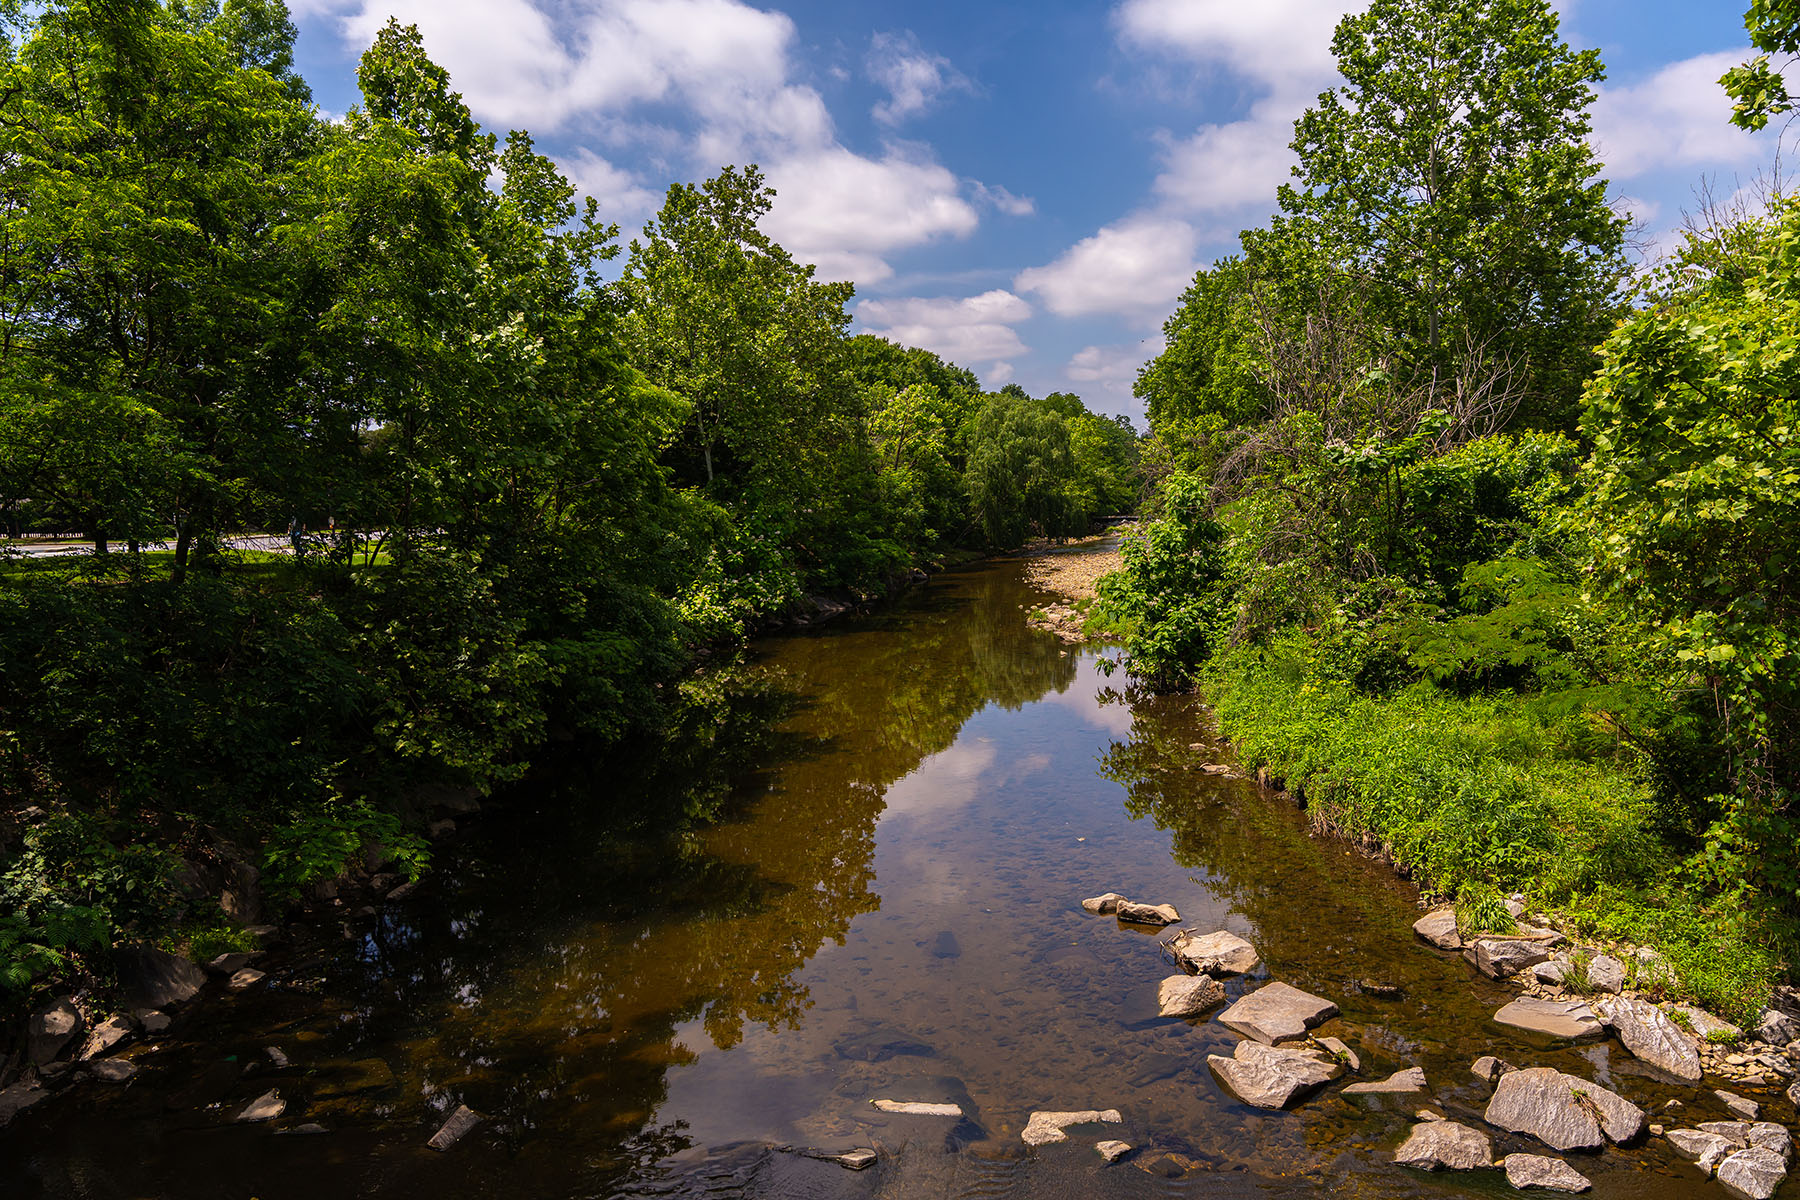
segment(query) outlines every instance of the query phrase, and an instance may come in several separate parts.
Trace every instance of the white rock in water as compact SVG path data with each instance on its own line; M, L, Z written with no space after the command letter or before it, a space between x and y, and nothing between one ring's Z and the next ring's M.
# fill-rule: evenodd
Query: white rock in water
M961 1117L964 1111L957 1104L877 1099L870 1102L881 1111L895 1114L949 1117Z
M1180 913L1170 904L1151 905L1121 899L1114 913L1119 920L1131 923L1155 925L1168 925L1180 921Z
M1414 1093L1426 1090L1427 1082L1424 1071L1418 1067L1411 1067L1397 1072L1384 1080L1353 1084L1342 1089L1345 1095Z
M1126 897L1114 892L1107 892L1102 895L1086 899L1081 902L1083 909L1091 914L1102 915L1110 915L1114 913L1121 902L1125 901Z
M1717 1134L1694 1130L1677 1129L1669 1131L1664 1135L1679 1156L1695 1163L1709 1175L1723 1160L1738 1148L1729 1140Z
M1115 1163L1132 1151L1133 1147L1128 1143L1117 1140L1109 1140L1096 1143L1095 1150L1108 1164Z
M857 1148L840 1155L833 1156L830 1160L835 1162L851 1170L860 1171L874 1164L877 1160L878 1156L875 1150L868 1148Z
M1510 977L1550 958L1550 951L1543 942L1524 938L1505 938L1483 937L1466 946L1462 955L1484 974L1497 979Z
M1760 1105L1754 1101L1723 1089L1715 1089L1714 1094L1736 1118L1748 1122L1755 1122L1760 1115Z
M1532 1033L1576 1041L1598 1040L1605 1037L1606 1031L1598 1016L1589 1005L1578 1001L1554 1001L1524 995L1498 1010L1494 1018L1497 1023Z
M1491 1085L1496 1084L1502 1075L1517 1068L1494 1056L1486 1055L1475 1060L1471 1067L1472 1074Z
M1167 943L1168 948L1180 961L1199 973L1214 976L1244 974L1254 970L1260 963L1259 955L1250 943L1237 935L1222 930L1198 936L1189 931L1183 931Z
M1223 985L1203 974L1193 977L1182 975L1167 977L1160 983L1158 993L1159 1017L1187 1018L1199 1016L1223 1003L1226 997Z
M1216 1055L1208 1056L1208 1064L1226 1087L1244 1102L1260 1108L1282 1109L1343 1073L1343 1065L1318 1050L1271 1047L1255 1041L1244 1041L1237 1045L1231 1058Z
M482 1115L464 1105L459 1105L428 1142L428 1146L441 1152L447 1150L482 1123L484 1119Z
M1467 1170L1493 1166L1492 1144L1486 1135L1472 1128L1450 1120L1438 1120L1417 1125L1396 1153L1395 1163L1429 1172L1442 1169Z
M1595 1006L1602 1022L1613 1029L1628 1051L1641 1060L1686 1082L1696 1083L1702 1078L1703 1070L1698 1052L1691 1038L1659 1009L1646 1001L1628 998L1620 998Z
M1626 1143L1643 1134L1647 1121L1643 1110L1597 1084L1545 1067L1509 1072L1502 1076L1484 1116L1489 1123L1506 1130L1531 1135L1558 1150L1599 1149L1608 1141Z
M1329 1036L1316 1039L1320 1046L1346 1065L1353 1072L1360 1071L1360 1058L1348 1045L1339 1038Z
M237 1117L238 1122L260 1122L274 1119L282 1115L286 1107L285 1101L281 1098L278 1090L272 1089L250 1103Z
M1268 1046L1303 1037L1307 1031L1339 1013L1335 1004L1281 982L1274 982L1242 996L1218 1017L1221 1024Z
M1417 935L1440 949L1459 950L1463 948L1463 941L1458 930L1454 909L1444 908L1428 914L1414 923L1413 929Z
M1591 1189L1591 1182L1561 1159L1525 1153L1514 1153L1506 1156L1502 1161L1509 1184L1517 1190L1538 1189L1580 1194Z
M1792 1152L1791 1132L1784 1126L1773 1122L1758 1122L1750 1126L1747 1136L1747 1140L1750 1146L1763 1148L1775 1153L1786 1162L1790 1160Z
M1719 1165L1716 1178L1726 1191L1740 1200L1770 1200L1787 1175L1786 1165L1778 1155L1762 1148L1755 1147L1734 1152Z
M234 973L228 981L228 986L231 990L240 991L248 988L261 980L265 977L265 973L253 967L245 967Z
M1035 1146L1059 1142L1067 1140L1066 1127L1073 1125L1095 1123L1122 1123L1122 1114L1116 1109L1101 1110L1053 1111L1033 1111L1021 1136L1026 1145Z

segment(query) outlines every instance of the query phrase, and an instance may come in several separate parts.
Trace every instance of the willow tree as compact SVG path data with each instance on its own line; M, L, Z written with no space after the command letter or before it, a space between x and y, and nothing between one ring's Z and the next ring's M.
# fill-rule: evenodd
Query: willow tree
M1457 360L1472 353L1507 363L1523 382L1527 423L1559 427L1573 424L1582 380L1594 369L1592 349L1608 331L1617 311L1625 220L1611 209L1589 137L1588 108L1605 73L1596 51L1574 52L1560 37L1557 18L1545 0L1374 0L1366 11L1343 19L1332 44L1344 85L1324 92L1295 125L1296 180L1279 191L1281 214L1271 230L1246 237L1254 258L1293 266L1300 281L1321 271L1345 273L1368 299L1400 365L1424 377L1454 374Z

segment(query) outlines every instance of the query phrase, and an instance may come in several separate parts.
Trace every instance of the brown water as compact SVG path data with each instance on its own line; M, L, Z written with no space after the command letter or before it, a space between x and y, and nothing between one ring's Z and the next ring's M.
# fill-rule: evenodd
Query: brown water
M1194 698L1122 695L1123 679L1025 623L1025 607L1042 600L1003 562L944 576L886 613L761 645L745 668L695 679L687 734L623 764L561 761L491 810L412 903L376 919L327 913L270 961L267 986L205 1001L162 1044L136 1052L141 1074L124 1089L97 1084L24 1113L0 1139L0 1196L63 1197L1152 1196L1512 1194L1497 1171L1431 1178L1393 1167L1390 1155L1425 1102L1476 1125L1487 1094L1467 1065L1484 1052L1597 1079L1646 1105L1683 1095L1685 1123L1725 1116L1718 1102L1646 1079L1616 1047L1547 1051L1520 1044L1488 1019L1511 993L1414 941L1415 895L1389 871L1310 831L1304 814L1247 782L1197 770L1228 758ZM1248 1109L1217 1087L1204 1061L1237 1041L1215 1022L1156 1019L1156 983L1170 973L1153 934L1081 912L1079 899L1107 890L1179 907L1185 926L1232 929L1258 945L1265 965L1230 993L1277 978L1335 1000L1343 1015L1326 1026L1361 1054L1365 1078L1423 1065L1432 1096L1368 1105L1328 1091L1287 1114ZM1575 1160L1601 1196L1659 1200L1715 1190L1657 1143ZM1068 1144L1027 1151L1017 1136L1032 1109L1120 1108L1134 1156L1105 1168L1081 1131ZM443 1155L423 1143L458 1102L490 1115L489 1123ZM968 1119L882 1116L869 1100L955 1100ZM881 1164L861 1174L795 1152L879 1146ZM270 1126L232 1123L244 1103L275 1087L290 1107ZM1404 988L1398 1001L1361 993L1363 979ZM1499 1133L1496 1152L1545 1148ZM280 1046L293 1065L274 1070L263 1047Z

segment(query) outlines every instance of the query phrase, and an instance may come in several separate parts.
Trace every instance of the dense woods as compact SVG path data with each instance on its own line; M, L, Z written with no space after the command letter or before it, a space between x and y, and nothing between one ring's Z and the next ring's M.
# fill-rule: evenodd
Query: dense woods
M82 0L14 10L0 46L0 516L7 534L69 533L93 540L94 555L0 561L0 979L15 1001L44 973L98 965L112 942L133 936L222 949L241 935L217 904L218 882L253 868L277 900L332 874L370 845L409 871L425 862L421 815L430 797L484 792L522 772L533 749L554 736L605 745L670 718L696 655L804 610L812 594L869 599L944 558L1086 531L1093 516L1134 506L1136 436L1069 395L985 394L973 375L926 352L847 332L851 285L822 282L761 230L772 196L754 165L670 189L661 212L629 247L522 132L484 132L412 28L389 22L360 61L361 107L326 121L291 68L294 29L280 0ZM250 533L279 534L281 554L248 548Z
M1202 271L1165 327L1169 347L1138 377L1153 431L1143 460L1156 481L1156 518L1126 550L1127 570L1104 585L1099 618L1123 632L1131 672L1157 687L1201 686L1247 757L1301 794L1320 821L1380 846L1473 920L1514 889L1573 915L1594 933L1660 947L1688 993L1751 1014L1800 949L1800 775L1796 769L1796 531L1800 529L1800 414L1795 411L1800 211L1790 201L1692 223L1685 239L1656 270L1627 271L1622 227L1586 137L1598 56L1569 50L1543 0L1378 0L1340 25L1333 45L1343 79L1295 124L1298 167L1271 226L1243 234L1241 253ZM1757 5L1751 30L1764 50L1793 48L1784 5ZM1748 108L1781 112L1786 95L1764 91ZM1725 78L1744 97L1756 63Z

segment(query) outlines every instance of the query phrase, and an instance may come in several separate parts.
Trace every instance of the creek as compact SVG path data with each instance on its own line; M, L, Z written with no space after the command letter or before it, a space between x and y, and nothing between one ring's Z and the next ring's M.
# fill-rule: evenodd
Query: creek
M1525 1046L1490 1020L1514 992L1416 941L1417 894L1387 868L1312 830L1305 813L1248 780L1200 770L1230 760L1199 698L1137 696L1098 657L1027 625L1027 608L1044 600L1011 561L950 572L879 612L758 644L741 667L690 680L686 726L669 744L599 763L562 753L444 848L439 868L411 900L370 917L322 909L261 964L269 979L238 995L211 988L164 1039L134 1052L139 1074L125 1087L95 1083L24 1113L0 1137L0 1192L9 1197L640 1197L1513 1195L1498 1171L1427 1177L1391 1165L1392 1152L1426 1102L1476 1127L1489 1090L1468 1068L1483 1053L1592 1078L1650 1109L1679 1094L1699 1121L1718 1115L1646 1076L1615 1042L1552 1051ZM1156 985L1170 973L1154 931L1083 913L1079 900L1108 890L1180 909L1183 927L1233 930L1256 945L1264 963L1229 995L1277 978L1336 1002L1342 1014L1316 1032L1340 1036L1361 1055L1363 1080L1421 1065L1429 1094L1365 1103L1329 1089L1283 1114L1245 1107L1216 1083L1205 1062L1239 1040L1214 1020L1159 1020ZM1648 1200L1722 1193L1654 1138L1640 1147L1571 1158L1602 1196ZM1029 1151L1019 1135L1033 1109L1114 1108L1125 1122ZM459 1102L489 1119L446 1153L424 1143ZM879 1113L876 1098L957 1102L965 1120ZM860 1173L780 1147L834 1151L877 1146L878 1165ZM281 1120L246 1126L232 1117L272 1087L288 1102ZM1122 1137L1137 1149L1114 1167L1094 1154L1095 1138ZM1497 1154L1545 1147L1492 1129ZM1364 992L1363 980L1402 989L1397 999Z

